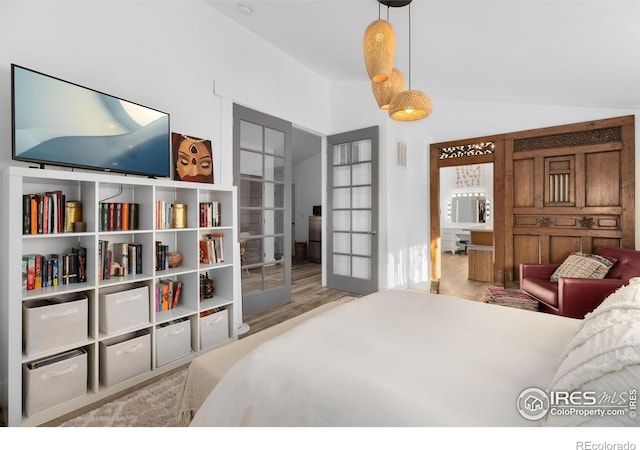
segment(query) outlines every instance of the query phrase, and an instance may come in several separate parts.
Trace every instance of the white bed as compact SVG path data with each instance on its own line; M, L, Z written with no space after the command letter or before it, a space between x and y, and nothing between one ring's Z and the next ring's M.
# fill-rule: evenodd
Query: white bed
M523 419L516 407L518 396L525 388L548 386L565 345L581 323L577 320L438 295L392 290L378 293L346 303L307 320L257 347L229 370L203 404L190 426L521 426L531 426L539 423Z
M640 279L632 279L630 285L619 289L582 320L431 294L393 290L376 293L326 310L257 345L227 371L201 405L190 426L587 426L638 426L640 422L630 398L640 386ZM599 404L597 408L624 409L624 416L554 415L551 411L556 404L549 401L546 415L539 420L528 420L521 416L517 406L520 394L530 388L539 388L541 392L593 392L627 400L614 406Z

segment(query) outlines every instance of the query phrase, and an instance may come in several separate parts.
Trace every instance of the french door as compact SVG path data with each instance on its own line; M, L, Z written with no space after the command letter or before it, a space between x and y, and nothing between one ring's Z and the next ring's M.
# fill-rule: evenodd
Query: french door
M327 283L328 287L364 295L378 291L378 126L330 136L326 139L328 143L327 160L327 233L329 237L327 241Z
M241 259L242 273L243 315L247 316L289 302L291 297L291 123L238 105L234 105L234 184L238 186Z

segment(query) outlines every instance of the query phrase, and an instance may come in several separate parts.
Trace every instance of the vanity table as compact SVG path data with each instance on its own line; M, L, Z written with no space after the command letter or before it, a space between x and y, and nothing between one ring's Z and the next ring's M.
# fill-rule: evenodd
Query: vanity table
M488 282L493 282L493 229L485 226L480 226L463 229L470 234L470 243L468 246L468 279L472 280Z

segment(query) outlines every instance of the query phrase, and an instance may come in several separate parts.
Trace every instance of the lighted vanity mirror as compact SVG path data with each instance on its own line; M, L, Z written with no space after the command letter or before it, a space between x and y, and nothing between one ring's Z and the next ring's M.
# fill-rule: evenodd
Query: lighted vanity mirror
M485 196L472 195L464 196L461 195L457 196L454 195L451 199L451 221L454 223L486 223L488 215L487 206L487 201Z

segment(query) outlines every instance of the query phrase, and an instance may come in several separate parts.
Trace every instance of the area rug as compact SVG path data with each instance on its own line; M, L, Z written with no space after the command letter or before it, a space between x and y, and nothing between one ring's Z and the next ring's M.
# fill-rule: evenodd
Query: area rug
M488 287L484 289L481 299L482 302L493 304L535 311L539 310L538 301L534 298L527 294L518 290Z
M162 376L157 380L151 382L136 390L101 405L87 412L59 424L59 427L180 427L177 412L177 401L185 380L188 366L187 366Z

